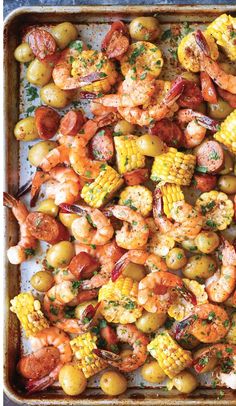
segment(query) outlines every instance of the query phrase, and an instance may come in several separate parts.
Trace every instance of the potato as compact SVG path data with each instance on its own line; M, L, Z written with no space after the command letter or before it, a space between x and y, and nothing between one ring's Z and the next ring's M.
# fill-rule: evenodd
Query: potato
M234 109L224 100L219 97L217 103L213 104L207 103L208 107L208 115L212 118L218 120L222 120L226 118Z
M219 177L218 182L218 186L221 191L227 194L235 194L236 192L236 176L232 175L223 175Z
M140 152L144 155L154 157L161 154L165 151L165 145L161 139L158 136L149 134L144 134L137 139L137 145Z
M54 278L51 272L47 271L37 271L32 277L30 281L31 284L33 288L40 292L45 292L47 291L53 286L54 282Z
M146 273L144 266L130 262L125 268L123 272L123 276L129 277L138 282L145 277Z
M68 241L62 241L58 243L49 248L46 255L46 259L49 265L53 267L53 268L57 268L64 267L68 265L75 254L75 252L73 244Z
M100 380L100 386L104 393L105 393L110 396L116 396L121 394L125 392L127 388L127 381L126 379L121 373L113 371L106 371L102 376Z
M119 356L123 359L124 359L128 357L132 356L133 352L131 349L123 349L119 354Z
M52 141L42 141L32 146L28 153L28 158L30 163L35 166L39 166L42 161L45 157L50 151L58 146L58 145L56 142Z
M40 89L40 97L43 102L47 105L56 108L63 108L67 106L72 100L74 92L72 91L67 90L63 90L58 87L53 83L50 83Z
M145 333L150 333L155 331L161 327L165 322L167 317L165 313L150 313L144 310L141 317L136 321L136 327L140 330Z
M231 243L233 243L236 238L236 224L230 224L230 226L224 230L222 231L220 231L220 235L222 235L225 239Z
M28 43L22 43L16 48L14 52L14 56L17 61L21 63L26 63L31 61L34 59L34 55Z
M14 134L17 140L21 141L25 141L25 142L34 140L38 138L39 137L35 122L35 118L33 117L28 117L18 121L18 122L15 126L14 130Z
M199 76L196 74L192 72L188 71L185 71L181 73L181 76L182 78L196 83L199 84L200 80L199 81Z
M37 208L37 211L44 213L45 213L52 216L52 217L56 217L58 213L59 208L58 207L55 203L53 199L46 199L39 203L39 204Z
M228 151L224 150L224 159L223 168L219 173L219 174L224 175L226 175L233 171L234 167L233 157L232 156Z
M69 22L64 22L59 24L52 28L51 33L55 40L59 48L62 49L66 48L70 42L76 40L78 36L78 32L76 26Z
M200 232L194 241L196 245L199 250L200 251L206 254L208 254L214 251L218 246L220 241L218 236L215 232L207 231L203 231L205 232Z
M59 373L59 382L62 388L67 395L73 396L81 394L86 388L87 384L87 381L82 371L77 368L71 364L65 364L61 369Z
M45 85L50 81L52 73L53 68L49 65L51 64L45 62L43 63L37 59L34 59L30 64L27 69L26 76L27 80L32 84L41 87Z
M199 373L206 373L212 371L213 371L216 366L218 361L217 356L212 354L208 354L207 356L204 356L203 355L201 364L202 368L200 372L199 370ZM201 348L194 353L193 358L195 360L201 356L205 351L205 348Z
M131 38L138 41L153 41L157 39L160 35L161 31L158 20L156 18L152 17L137 17L131 21L129 28Z
M169 251L169 252L166 257L166 263L168 268L172 270L177 270L185 266L187 262L187 258L186 258L184 250L176 247Z
M173 378L173 383L177 390L183 393L187 394L192 392L197 388L198 384L198 382L195 376L190 373L191 372L184 370L186 371L183 371Z
M186 240L181 243L181 244L184 249L193 253L195 253L199 252L195 243L194 240Z
M59 218L61 222L65 227L70 228L71 228L73 221L79 218L80 216L74 213L66 213L60 212L59 214Z
M217 270L217 266L216 262L211 256L207 255L197 255L190 257L186 266L182 271L185 277L190 279L194 279L201 278L206 279L213 275L216 271Z
M134 134L136 129L135 125L131 124L125 120L119 120L116 124L114 128L114 133L117 133L114 135L120 136L118 135L123 135Z
M164 372L161 368L157 361L152 361L148 363L146 363L144 364L141 370L141 376L144 377L142 378L148 382L153 383L161 383L166 377L165 373Z

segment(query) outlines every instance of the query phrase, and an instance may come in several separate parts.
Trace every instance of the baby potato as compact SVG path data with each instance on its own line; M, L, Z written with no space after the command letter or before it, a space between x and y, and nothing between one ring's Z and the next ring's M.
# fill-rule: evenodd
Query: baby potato
M75 396L80 394L85 390L87 385L87 381L82 371L71 364L65 364L61 369L59 373L59 382L62 388L67 395L71 396Z
M216 262L211 256L207 255L197 255L190 257L187 264L185 267L182 272L186 278L193 279L201 278L206 279L213 275L216 271L217 270L217 266Z
M147 156L154 157L161 154L166 151L165 150L165 146L163 142L158 136L149 134L144 134L137 139L137 145L139 150L142 154Z
M183 371L173 378L173 383L177 390L183 393L187 394L192 392L197 388L198 384L198 382L195 376L193 375L188 371Z
M138 41L153 41L157 39L160 35L161 31L158 20L156 18L152 17L137 17L131 21L129 28L131 38Z
M196 245L199 250L200 251L206 254L208 254L214 251L218 246L220 242L220 240L217 234L214 232L208 231L210 232L205 231L204 232L200 232L198 235L194 240Z
M224 150L224 159L223 168L219 173L219 174L224 175L226 175L233 171L234 167L233 160L232 156L228 151Z
M145 381L152 383L161 383L166 377L166 376L164 372L161 368L157 361L153 361L155 360L152 361L144 364L141 370L141 375Z
M40 89L40 97L43 102L47 105L56 108L63 108L67 106L72 100L72 99L74 92L72 91L67 90L63 90L58 87L53 83L50 83Z
M219 97L218 96L218 100L216 104L207 103L208 109L207 107L208 115L212 118L218 120L222 120L226 118L234 109L224 100Z
M17 47L14 52L14 56L17 61L21 63L26 63L31 61L34 59L34 55L28 43L24 42Z
M236 192L236 176L232 175L223 175L219 177L218 182L218 186L221 191L227 194L235 194Z
M145 333L150 333L155 331L162 326L165 322L167 317L165 313L150 313L146 311L143 311L142 315L136 322L136 327L140 330Z
M181 243L181 244L184 249L193 253L199 252L195 243L194 240L186 240Z
M176 247L172 249L171 249L167 255L166 258L166 263L168 268L172 270L177 270L185 266L187 262L187 258L186 258L184 250L180 248Z
M62 49L66 48L70 42L76 40L78 36L78 32L76 26L69 22L64 22L59 24L52 28L51 33L55 40L59 48Z
M73 257L74 257L75 253L74 247L72 243L68 241L62 241L58 243L49 248L46 255L46 259L49 265L53 267L54 268L58 268L67 266L70 262Z
M125 377L120 373L115 371L106 371L102 376L100 380L100 386L104 393L105 393L110 396L116 396L121 394L125 392L127 388L127 381Z
M181 76L182 78L196 83L197 83L198 85L200 80L198 75L192 72L188 71L185 71L181 73Z
M47 291L53 286L54 282L54 278L51 272L47 271L37 271L32 277L30 281L31 284L34 289L40 292L45 292Z
M91 305L95 307L97 305L97 301L95 300L90 300L92 301L87 301L82 303L82 304L77 305L75 309L75 316L77 319L81 319L82 315L82 314L88 305Z
M138 282L144 278L146 274L144 266L130 262L125 268L123 272L123 276L129 277Z
M76 215L78 214L70 213L66 213L60 212L59 214L59 218L61 222L65 227L70 228L71 228L73 221L79 218L80 216Z
M225 239L231 243L233 243L235 239L236 233L236 224L231 224L229 227L222 231L220 231L220 235L222 235Z
M58 146L58 145L56 142L52 141L41 141L36 144L29 150L28 155L29 162L36 167L40 165L40 164L44 158L50 151Z
M132 356L133 352L131 349L123 349L119 354L119 356L123 359L128 358L126 357Z
M14 134L17 140L21 141L25 141L25 142L34 140L38 138L39 137L35 122L35 118L33 117L28 117L18 121L18 122L15 126L14 130Z
M26 76L27 80L32 84L41 87L45 85L50 81L52 73L53 67L49 65L51 64L45 62L43 63L37 59L34 59L30 64L27 69Z
M46 199L39 203L37 210L38 211L44 213L45 213L52 216L52 217L56 217L58 213L59 208L58 207L55 203L54 200L49 198L50 199Z
M203 357L202 356L202 360L201 364L202 368L199 372L200 373L206 373L212 371L216 366L218 361L217 356L212 354L208 354L207 356ZM202 353L206 352L205 351L205 348L202 348L194 352L193 359L195 360L201 357Z
M114 128L114 133L116 133L118 135L123 135L134 134L136 129L135 125L134 125L130 123L125 120L119 120L116 124Z

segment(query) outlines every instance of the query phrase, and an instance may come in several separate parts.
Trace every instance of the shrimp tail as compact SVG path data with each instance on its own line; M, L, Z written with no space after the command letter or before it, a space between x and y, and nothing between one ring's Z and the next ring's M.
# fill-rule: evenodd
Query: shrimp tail
M183 78L180 75L174 82L164 98L163 103L164 104L173 104L181 95L184 89L185 82Z
M205 128L215 132L219 130L220 129L220 125L219 124L216 120L214 120L207 116L203 115L195 118L198 124Z
M69 204L63 203L58 206L63 210L63 212L79 214L84 214L85 210L85 209L82 208L84 207L74 204Z
M207 42L201 30L197 30L195 34L195 39L197 44L201 50L206 56L210 56L210 50Z
M106 350L100 349L93 349L93 353L98 356L98 357L103 359L107 361L114 362L119 362L121 359L122 358L118 355L112 352Z
M112 271L111 276L112 282L115 282L121 274L124 268L127 264L128 261L122 257L121 258L121 259L117 261Z
M105 79L105 77L102 72L94 72L80 78L80 87L86 86L96 81L100 81Z
M40 188L44 182L45 183L50 177L50 175L49 174L42 171L42 169L38 168L37 169L32 180L31 188L31 192L30 207L34 207L35 205L39 194Z
M91 304L86 307L82 314L82 316L81 318L84 325L84 321L86 321L86 319L90 319L89 320L88 324L91 325L92 322L97 310L100 305L100 301L96 306L91 305Z
M178 323L177 324L175 330L175 336L177 340L179 340L183 337L186 332L187 329L192 325L196 318L194 315L190 315L190 316L186 318Z
M27 394L35 393L36 392L41 391L47 388L53 384L55 380L52 376L51 378L49 375L38 379L29 379L26 384L25 387L27 391Z
M3 202L4 206L5 206L11 209L12 208L13 208L16 203L17 202L15 198L9 194L5 192L3 192Z
M32 186L32 179L29 179L28 181L19 188L16 194L16 198L20 198L21 197L30 191Z
M97 98L97 94L92 92L85 91L81 91L80 94L80 99L84 99L91 100Z
M185 287L181 286L182 287L178 286L177 285L176 289L185 300L190 301L193 305L197 305L197 301L196 297L192 292L188 291Z

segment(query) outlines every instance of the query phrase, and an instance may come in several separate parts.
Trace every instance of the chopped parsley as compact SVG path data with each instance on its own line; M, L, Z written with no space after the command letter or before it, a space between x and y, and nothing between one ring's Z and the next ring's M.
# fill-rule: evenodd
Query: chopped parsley
M30 86L26 89L26 93L27 101L32 101L39 97L37 88Z
M140 47L136 47L132 53L131 54L129 58L129 62L132 66L133 65L136 63L136 59L145 52L145 47L143 44Z
M35 249L31 248L26 248L24 251L26 256L28 257L29 256L33 256L35 253Z
M171 29L168 29L164 31L161 37L161 41L164 41L172 37L172 33Z
M217 226L217 224L212 220L208 219L206 222L206 225L212 228L216 228Z
M207 173L207 167L201 166L196 166L195 170L196 168L196 171L203 173Z
M83 49L83 45L81 41L77 40L75 41L74 41L69 44L69 48L72 49L73 49L79 52L80 53L81 53Z

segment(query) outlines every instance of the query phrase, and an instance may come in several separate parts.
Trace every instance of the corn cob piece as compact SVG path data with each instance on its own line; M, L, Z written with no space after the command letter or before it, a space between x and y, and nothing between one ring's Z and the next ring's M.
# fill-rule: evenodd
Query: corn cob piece
M120 277L114 282L110 281L105 285L100 288L98 300L100 304L99 310L106 320L109 322L125 324L134 322L141 316L142 312L142 308L137 304L138 286L138 282L131 279L127 277Z
M235 344L236 346L236 312L231 314L232 319L231 317L231 326L225 338L226 338L226 342L231 344Z
M101 93L105 93L109 92L113 84L116 82L118 74L115 68L114 63L110 60L101 52L94 50L83 50L78 56L72 63L72 67L71 74L74 77L78 77L85 76L94 72L101 72L104 76L104 80L96 81L88 85L83 87L82 89L89 92Z
M41 309L41 305L39 301L35 299L33 295L29 292L25 293L21 293L13 298L10 302L11 304L10 310L16 314L24 330L27 337L33 336L45 328L49 327L49 323L40 309Z
M162 56L161 50L157 46L150 42L144 41L138 41L132 44L131 44L128 50L125 54L121 59L121 70L123 75L126 76L126 75L130 69L137 69L137 71L147 72L147 66L148 68L148 73L152 74L154 77L158 77L160 75L162 67L164 62Z
M231 61L236 61L236 40L235 42L236 34L236 19L229 15L223 14L218 17L209 25L207 29L207 33L212 35L215 39L218 45L220 45L223 49Z
M117 165L119 173L122 174L131 171L135 169L142 168L145 166L145 156L140 153L136 143L138 137L133 135L126 135L124 136L114 137L114 141L116 152Z
M209 192L201 194L201 195L196 202L196 208L200 210L203 216L203 229L214 230L222 230L226 229L231 222L234 215L233 203L228 197L225 193L214 190Z
M163 207L164 212L168 218L171 218L171 214L170 212L173 206L173 203L184 200L184 195L179 185L167 183L160 187L162 193Z
M192 361L191 352L186 350L185 350L174 341L167 331L163 331L163 332L156 336L157 337L148 344L147 349L153 357L157 360L164 372L168 377L172 379L174 377L180 372L191 365Z
M182 66L187 70L193 72L200 72L200 64L199 59L196 55L199 53L199 49L196 43L195 36L193 32L187 35L180 41L177 52L179 61ZM208 32L204 32L204 36L208 44L210 51L211 58L214 60L218 59L219 54L217 45L214 39Z
M95 354L93 352L94 349L97 349L96 340L97 342L97 337L89 332L82 334L70 341L71 347L76 360L75 364L78 368L82 370L86 378L88 378L96 374L102 370L106 368L107 364L104 360L100 358Z
M221 125L220 130L215 133L214 136L215 139L225 145L232 153L236 154L236 109L230 113Z
M157 182L162 181L169 183L173 183L179 185L186 185L184 186L190 185L193 174L196 161L196 156L189 154L185 154L181 152L174 148L169 148L167 152L155 157L154 162L152 167L151 178L152 180Z
M143 216L147 216L150 212L152 209L152 192L148 189L145 187L141 185L136 185L134 186L129 186L127 187L121 192L119 202L120 205L125 205L130 207L134 210L136 210L142 214Z
M94 208L98 208L105 204L122 185L123 184L123 180L119 174L111 167L106 164L101 171L98 177L93 182L89 184L85 184L81 192L81 196L87 204Z

